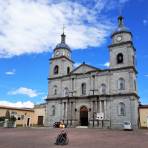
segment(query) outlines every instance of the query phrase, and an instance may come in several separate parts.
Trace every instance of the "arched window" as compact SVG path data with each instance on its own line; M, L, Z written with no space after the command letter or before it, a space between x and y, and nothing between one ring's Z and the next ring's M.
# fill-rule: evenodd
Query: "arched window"
M133 65L135 65L135 57L133 56L132 55L133 59Z
M106 85L105 84L101 84L100 93L102 94L106 94Z
M117 64L122 64L123 62L123 54L121 53L120 52L117 56Z
M52 105L52 116L55 116L55 105Z
M118 114L122 116L125 116L126 112L125 108L125 104L122 102L121 101L118 105Z
M82 83L81 87L82 93L82 95L86 95L86 83Z
M67 67L67 74L71 73L70 72L70 67Z
M54 73L55 75L59 73L59 66L57 64L54 68Z
M120 90L124 90L125 88L125 80L122 78L121 77L118 81L118 89Z
M67 87L65 88L64 89L64 97L68 96L69 91Z
M53 88L53 95L57 95L57 87L56 84Z
M136 80L134 80L134 86L135 92L137 89L136 84Z

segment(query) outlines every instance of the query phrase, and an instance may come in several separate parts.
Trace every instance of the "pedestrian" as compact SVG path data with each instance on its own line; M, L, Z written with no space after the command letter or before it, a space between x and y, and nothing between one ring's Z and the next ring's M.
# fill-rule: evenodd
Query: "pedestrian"
M63 121L61 121L59 126L61 130L60 129L60 134L57 136L55 144L58 145L64 145L68 144L69 140L67 134L67 132L65 130L65 126Z

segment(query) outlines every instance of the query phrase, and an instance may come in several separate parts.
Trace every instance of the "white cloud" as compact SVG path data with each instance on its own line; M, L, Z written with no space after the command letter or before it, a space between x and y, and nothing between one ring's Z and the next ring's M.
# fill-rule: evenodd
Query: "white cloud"
M36 92L37 91L29 88L23 87L21 87L13 91L8 92L9 95L25 95L32 98L38 96L38 93Z
M76 49L82 49L87 48L91 46L93 47L100 46L104 42L105 38L109 35L111 30L113 27L109 20L102 16L101 13L108 5L105 4L110 2L110 0L75 0L76 1L71 0L67 1L68 0L7 0L3 1L0 1L0 57L11 57L17 55L27 54L34 53L40 53L50 51L54 48L55 44L60 41L60 35L62 32L62 27L64 23L66 27L67 42L71 48ZM111 1L117 1L113 0Z
M9 101L0 101L0 105L5 106L13 107L24 108L33 108L34 107L34 103L30 101L23 102L19 101L14 103Z
M15 75L16 70L14 69L11 70L4 73L7 75Z
M130 0L119 0L119 3L123 3L122 4L127 2L128 1Z
M75 68L81 65L81 63L75 63L74 66Z
M42 99L43 100L47 99L47 96L43 96Z
M147 25L148 24L148 20L144 19L143 22L144 25Z
M103 66L108 67L110 66L110 63L109 62L105 62L107 63L103 64Z

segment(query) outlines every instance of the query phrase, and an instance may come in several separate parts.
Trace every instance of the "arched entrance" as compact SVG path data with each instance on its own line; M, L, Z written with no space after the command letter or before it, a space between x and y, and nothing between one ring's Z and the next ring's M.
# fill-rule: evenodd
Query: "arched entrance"
M83 126L88 126L88 111L87 107L83 106L80 108L80 125Z

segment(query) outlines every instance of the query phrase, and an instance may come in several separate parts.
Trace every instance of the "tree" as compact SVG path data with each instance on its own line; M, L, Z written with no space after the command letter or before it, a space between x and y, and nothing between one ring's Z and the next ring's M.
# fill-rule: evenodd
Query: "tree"
M8 109L6 112L5 118L6 116L6 120L7 119L10 121L15 122L16 121L16 117L14 116L10 116L10 111Z
M6 112L5 118L6 116L6 119L10 119L10 113L8 109Z

